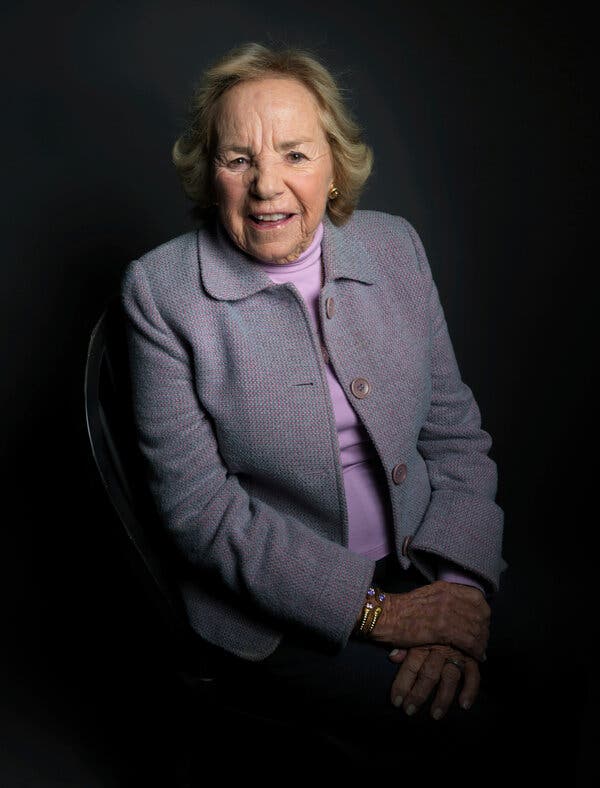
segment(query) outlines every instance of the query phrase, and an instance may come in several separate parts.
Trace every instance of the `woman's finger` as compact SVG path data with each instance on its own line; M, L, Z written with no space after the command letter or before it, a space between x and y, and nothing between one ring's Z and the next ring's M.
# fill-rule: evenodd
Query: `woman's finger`
M433 649L429 652L421 667L412 688L404 698L403 706L407 714L411 715L417 712L429 697L434 689L439 684L444 666L444 654L441 650Z
M447 654L443 658L445 664L443 664L439 686L431 705L431 716L437 720L441 719L448 711L456 694L456 692L462 680L462 673L460 669L457 665L445 661ZM466 664L465 658L457 655L455 658L460 660Z
M479 665L475 660L467 659L465 666L465 672L464 685L459 697L459 703L462 708L466 710L472 706L478 694L480 685L480 676Z
M394 662L397 664L401 663L407 655L408 651L407 649L402 649L396 648L391 651L388 655L392 662Z
M403 661L393 682L391 690L391 699L393 704L398 707L402 705L405 697L409 694L417 678L419 671L429 652L429 649L422 647L416 647L408 650L407 654Z

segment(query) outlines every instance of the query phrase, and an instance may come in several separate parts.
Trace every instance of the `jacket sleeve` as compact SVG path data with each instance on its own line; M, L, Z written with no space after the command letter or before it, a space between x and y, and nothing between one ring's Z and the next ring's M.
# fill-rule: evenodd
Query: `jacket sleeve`
M430 502L424 518L411 543L411 548L416 560L431 579L435 578L438 558L444 559L482 579L490 595L498 591L500 574L509 566L501 554L504 519L503 511L495 502L497 487L497 467L488 454L492 444L490 435L482 429L480 411L469 387L462 381L437 290L422 242L413 227L406 222L415 250L424 288L431 328L431 353L432 397L429 412L419 434L417 447L427 466L432 492Z
M121 281L121 302L125 317L135 423L139 446L144 459L149 487L160 517L185 562L206 582L217 584L240 600L240 606L274 619L274 623L294 623L309 630L336 648L345 646L362 605L375 568L375 561L321 536L304 523L247 494L236 474L229 472L222 459L211 422L196 393L191 357L185 342L161 314L149 284L149 278L140 261L134 261L126 268Z

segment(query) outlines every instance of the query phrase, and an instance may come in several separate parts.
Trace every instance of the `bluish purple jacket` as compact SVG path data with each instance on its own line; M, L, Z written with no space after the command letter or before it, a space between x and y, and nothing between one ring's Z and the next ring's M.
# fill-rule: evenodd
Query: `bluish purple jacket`
M294 626L320 636L325 647L345 647L375 569L375 560L347 549L347 510L334 418L321 347L301 296L292 283L276 284L242 252L224 245L211 222L171 240L127 265L122 281L122 302L126 315L136 426L151 491L164 524L185 561L178 580L193 628L205 639L248 660L259 661L275 650L286 627ZM488 455L491 442L470 389L462 381L429 265L418 235L406 220L383 212L358 210L344 227L336 227L325 214L322 247L325 280L318 303L327 355L377 450L387 477L398 560L405 569L412 563L433 582L439 557L476 574L495 591L507 564L502 557L503 512L496 503L497 467Z

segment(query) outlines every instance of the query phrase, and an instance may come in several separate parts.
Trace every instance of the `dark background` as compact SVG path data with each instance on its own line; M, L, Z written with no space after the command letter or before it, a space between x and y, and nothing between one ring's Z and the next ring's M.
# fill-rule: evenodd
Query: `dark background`
M375 169L359 207L405 215L421 234L438 285L463 377L477 397L499 469L499 502L506 512L505 557L510 565L495 603L489 670L503 680L520 732L531 737L531 767L541 779L564 772L569 786L591 761L592 691L597 689L591 658L593 543L597 518L584 512L593 488L589 382L592 357L584 347L589 330L594 260L590 257L592 138L591 24L577 3L528 5L514 2L301 3L172 2L22 2L3 5L3 166L2 347L3 523L0 547L3 598L0 703L0 784L7 786L100 786L152 784L166 785L173 686L150 609L130 570L127 541L99 483L87 442L83 404L83 374L89 334L128 261L193 226L170 157L171 144L181 130L187 97L200 71L230 47L248 40L306 46L318 54L338 77L375 153ZM512 729L497 728L499 760L511 749ZM489 784L493 770L478 777Z

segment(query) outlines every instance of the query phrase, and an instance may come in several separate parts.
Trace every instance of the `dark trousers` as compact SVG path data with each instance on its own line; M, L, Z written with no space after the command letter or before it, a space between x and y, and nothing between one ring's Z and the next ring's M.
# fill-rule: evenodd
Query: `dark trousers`
M223 651L225 680L220 680L221 689L229 702L322 736L331 743L333 774L337 768L394 775L400 780L410 775L428 780L438 776L446 782L456 777L456 785L464 784L476 776L475 765L487 759L496 713L483 681L476 703L467 711L460 709L456 699L445 717L436 722L430 715L431 707L428 701L411 717L391 703L391 685L400 667L388 658L389 648L367 641L349 639L347 646L336 654L328 653L303 635L287 633L276 650L263 661L254 664ZM416 569L403 570L392 553L377 562L374 579L385 591L399 593L409 591L428 582ZM306 762L300 759L295 768L310 771Z

